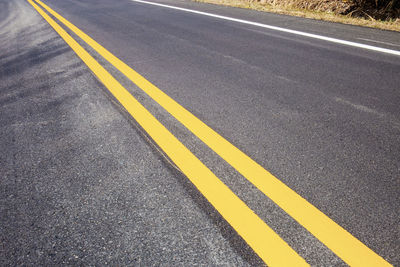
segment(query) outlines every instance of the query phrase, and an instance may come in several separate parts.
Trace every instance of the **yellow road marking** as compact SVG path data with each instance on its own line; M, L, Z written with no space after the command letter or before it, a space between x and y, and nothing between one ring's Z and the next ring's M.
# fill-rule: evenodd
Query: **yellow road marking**
M261 191L304 227L338 256L349 265L354 266L391 266L391 265L361 242L302 197L279 180L257 163L217 133L179 104L99 44L71 23L39 0L35 0L50 13L63 23L102 56L165 109L181 123L246 178Z
M30 0L28 1L65 41L130 114L190 180L225 219L268 265L275 266L309 266L300 256L270 228L241 200L224 184L170 132L146 109L107 71L81 46L59 25L37 5Z

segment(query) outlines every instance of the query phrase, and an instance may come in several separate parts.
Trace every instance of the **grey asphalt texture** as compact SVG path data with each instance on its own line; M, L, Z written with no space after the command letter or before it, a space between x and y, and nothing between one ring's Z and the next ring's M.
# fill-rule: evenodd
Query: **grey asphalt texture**
M400 57L325 42L125 0L45 0L47 4L85 32L181 104L368 246L395 266L400 266L399 221L400 185ZM175 169L140 128L113 99L84 64L31 6L24 0L0 1L0 265L127 265L152 266L156 265L257 266L263 263L179 171ZM99 61L175 135L287 242L313 266L344 266L341 260L241 176L126 78L80 41ZM186 1L166 0L159 2L392 49L400 49L400 33L331 23Z

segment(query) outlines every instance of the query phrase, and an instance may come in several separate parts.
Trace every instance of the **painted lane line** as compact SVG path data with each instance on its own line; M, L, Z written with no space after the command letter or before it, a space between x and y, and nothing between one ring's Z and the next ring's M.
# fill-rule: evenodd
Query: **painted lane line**
M39 0L35 0L40 4L49 12L59 20L120 71L188 129L247 179L268 197L324 244L347 263L353 266L391 266L386 261L354 237L344 229L287 186L257 163L217 133L154 85L111 53L82 31L60 15Z
M400 51L378 47L340 39L314 34L304 32L270 25L235 18L221 15L205 12L184 8L163 4L153 2L149 2L140 0L131 0L132 2L136 2L151 5L192 13L220 19L236 22L249 25L256 26L272 30L289 33L301 36L317 39L339 44L370 50L378 52L400 56Z
M267 264L273 266L309 266L306 262L241 200L222 182L189 150L170 132L143 106L106 70L81 46L59 25L37 5L30 0L27 0L53 28L75 52L81 59L120 103L166 154L197 188L204 196L260 257Z
M382 44L389 45L389 46L393 46L400 47L400 45L399 44L395 44L387 42L379 41L371 39L363 38L357 38L357 39L366 41L371 42Z

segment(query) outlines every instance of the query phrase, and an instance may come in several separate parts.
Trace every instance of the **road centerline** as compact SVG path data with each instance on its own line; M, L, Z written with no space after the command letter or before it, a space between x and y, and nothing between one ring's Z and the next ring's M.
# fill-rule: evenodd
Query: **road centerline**
M188 178L223 217L247 243L264 262L272 266L308 266L305 260L301 257L278 235L263 221L187 148L141 104L101 65L75 40L57 23L37 5L31 0L27 0L73 50L77 55L137 122L149 135L154 141Z

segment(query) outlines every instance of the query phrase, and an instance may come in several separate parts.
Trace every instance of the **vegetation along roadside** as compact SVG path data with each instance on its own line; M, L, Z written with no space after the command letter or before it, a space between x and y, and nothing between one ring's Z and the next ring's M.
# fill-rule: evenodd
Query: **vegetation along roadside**
M355 25L370 27L387 30L400 31L400 0L194 0L194 1L252 9L256 10L296 16Z

